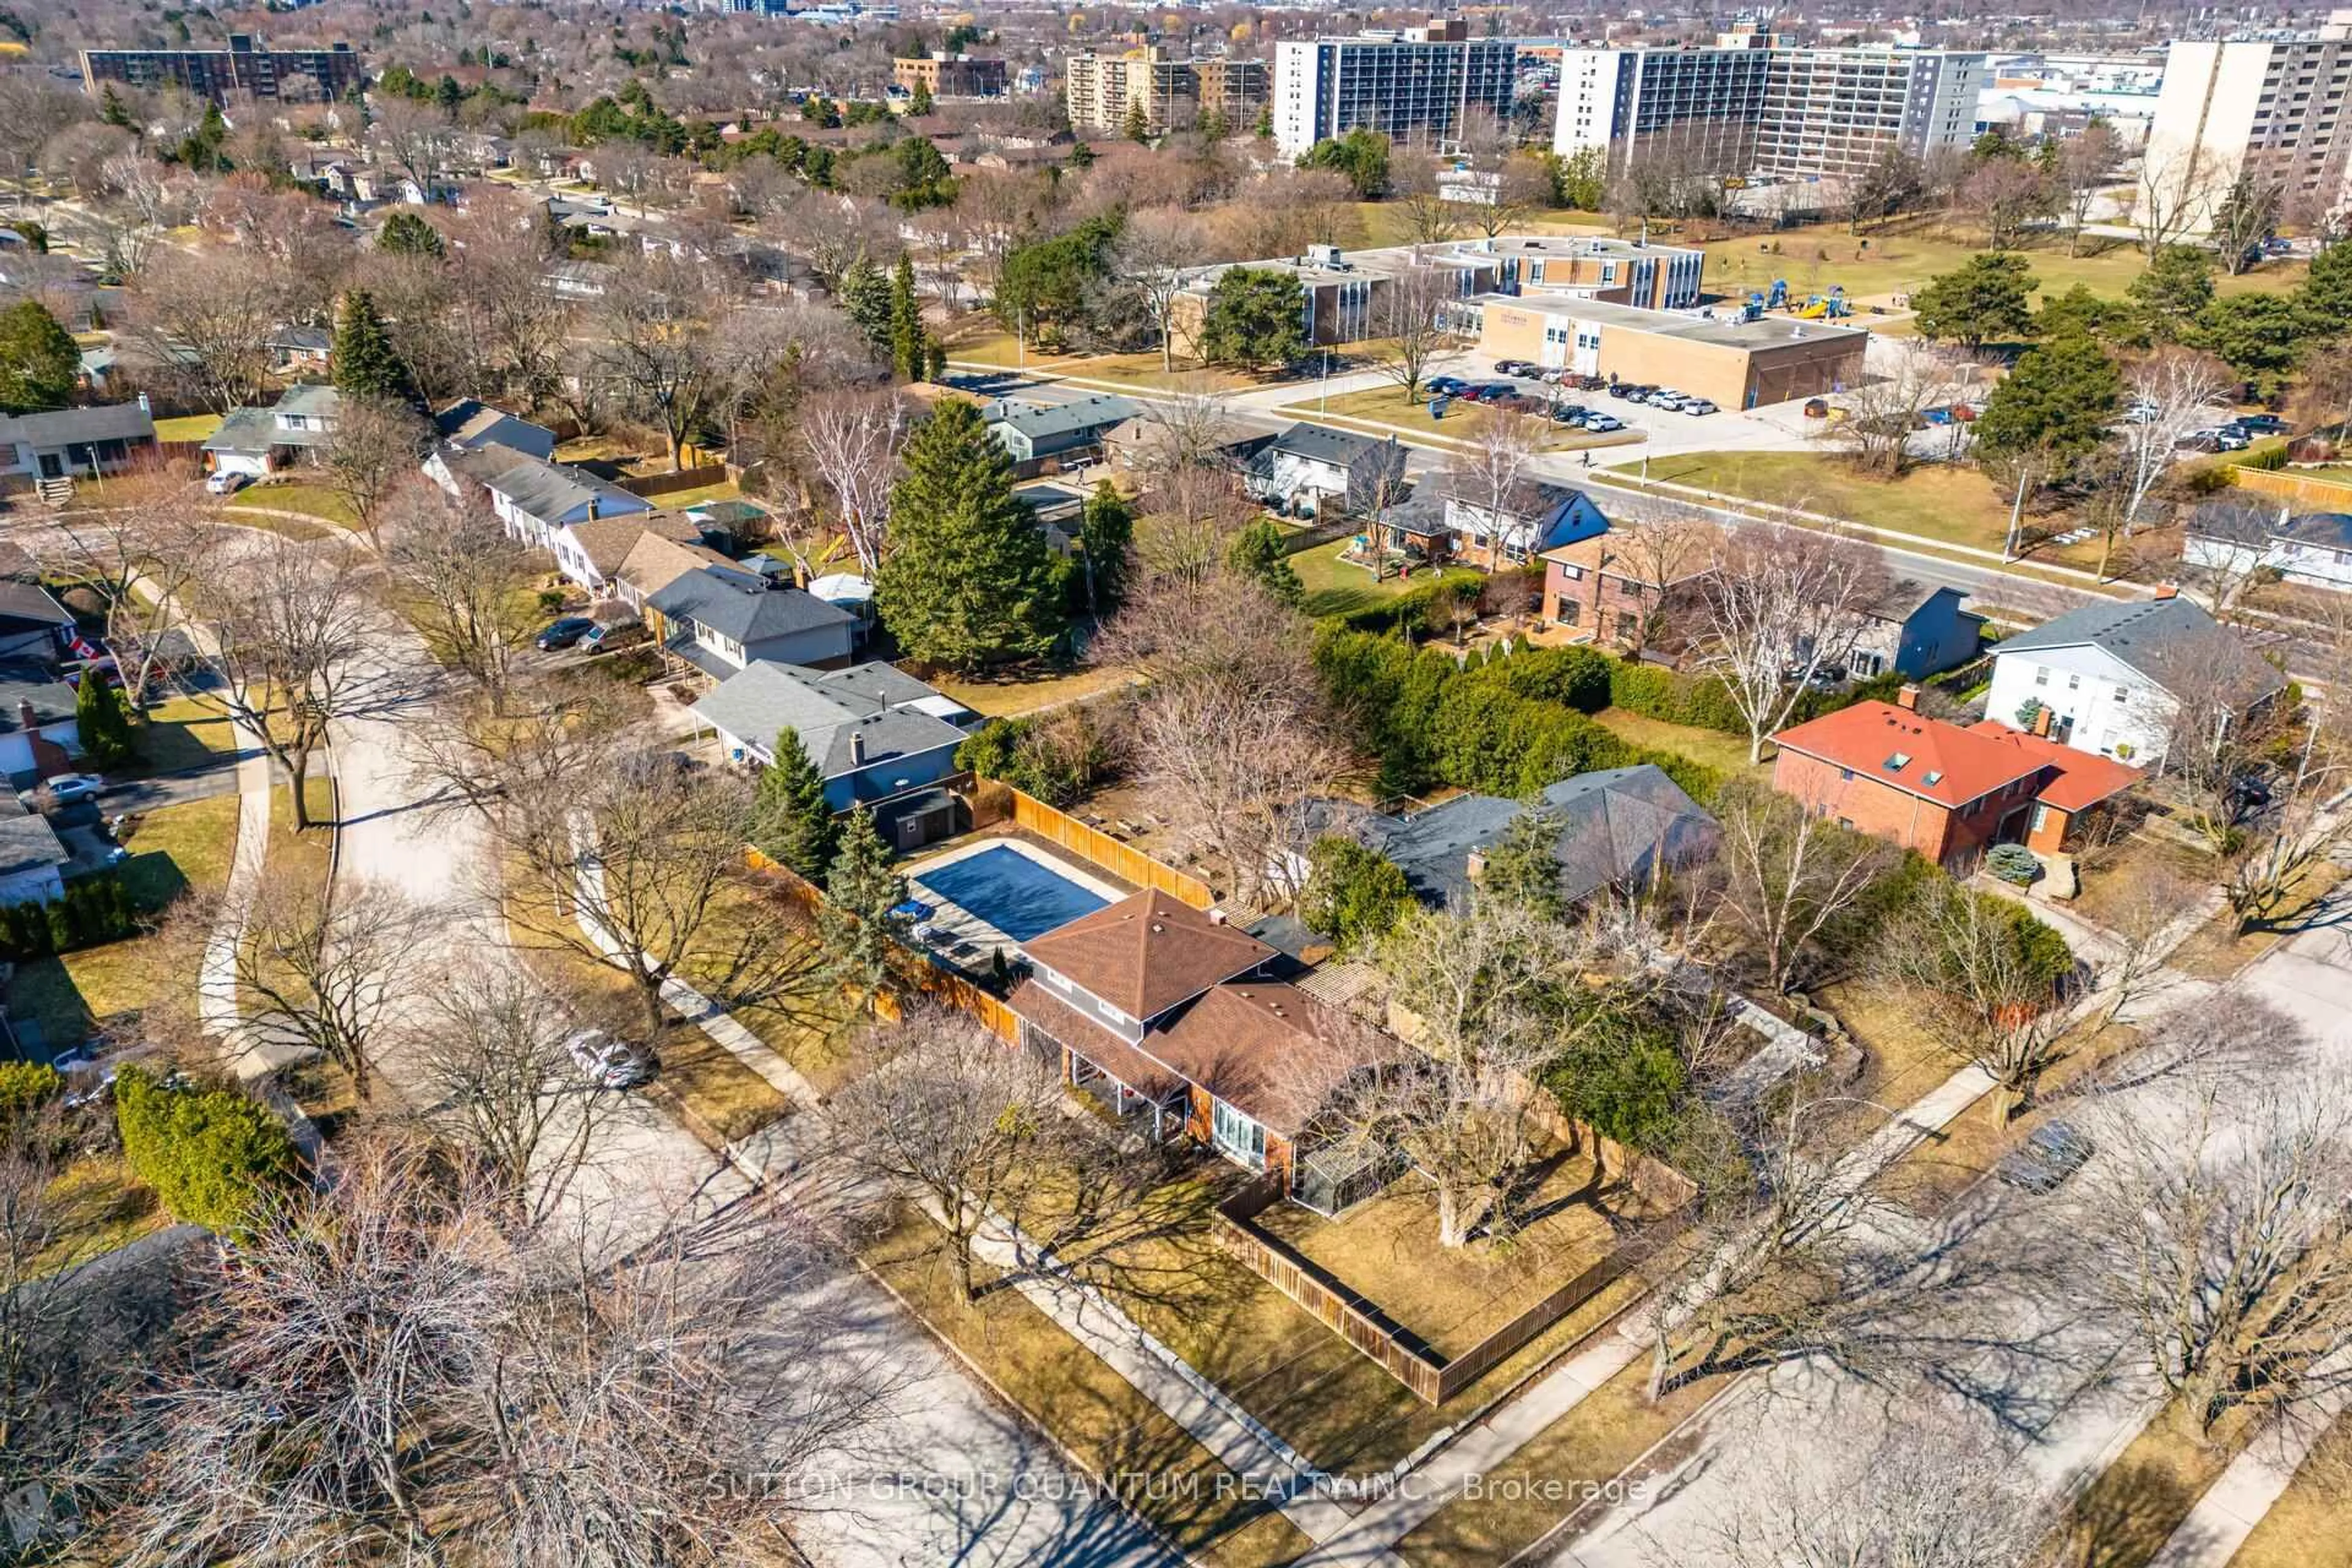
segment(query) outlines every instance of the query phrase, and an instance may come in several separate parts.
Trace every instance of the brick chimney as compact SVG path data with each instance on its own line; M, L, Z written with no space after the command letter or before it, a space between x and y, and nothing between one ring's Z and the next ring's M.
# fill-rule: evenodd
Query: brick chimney
M2177 585L2172 584L2163 584L2157 588L2154 597L2159 601L2169 600L2178 596L2179 590Z
M1907 711L1916 711L1921 693L1921 688L1915 683L1907 683L1901 688L1896 695L1896 706Z
M2045 704L2036 710L2032 731L2035 736L2046 738L2050 733L2054 717L2054 710Z

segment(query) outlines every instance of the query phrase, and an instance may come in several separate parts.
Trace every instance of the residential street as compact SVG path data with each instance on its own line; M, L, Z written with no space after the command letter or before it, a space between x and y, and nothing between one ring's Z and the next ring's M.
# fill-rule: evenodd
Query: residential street
M1563 1568L1654 1568L1663 1552L1675 1563L1708 1563L1707 1542L1715 1528L1739 1508L1758 1458L1820 1451L1825 1438L1848 1439L1884 1405L1882 1394L1843 1375L1807 1363L1759 1377L1682 1436L1677 1458L1652 1476L1646 1493L1584 1523L1578 1536L1541 1560ZM2022 1455L2038 1488L2053 1496L2105 1468L2163 1404L2162 1390L2148 1371L2126 1368L2103 1387L2068 1404L2065 1384L2098 1354L2091 1335L2069 1327L2063 1342L2082 1342L2081 1357L2037 1366L2011 1363L2024 1404L2017 1413L2031 1439ZM2339 892L2326 902L2318 925L2285 940L2249 968L2242 984L2302 1021L2313 1041L2299 1070L2340 1077L2352 1069L2352 942L2340 922L2352 919L2352 893ZM2003 1237L2044 1237L2067 1223L2069 1191L2032 1197L1987 1180L1959 1205L1989 1206L1993 1218L1967 1246L2000 1247ZM2177 1077L2158 1079L2087 1102L2072 1117L2094 1130L2102 1119L2122 1116L2161 1129L2191 1110L2189 1086ZM2062 1311L2047 1296L2012 1301L1989 1331L1996 1338L2059 1328ZM2213 989L2203 982L2183 981L2158 993L2149 1006L2156 1012L2205 1004ZM1970 1419L1992 1421L1981 1407L1969 1407ZM2299 1068L2284 1064L2272 1069L2292 1076ZM2091 1170L2108 1155L2095 1152Z
M1050 1447L973 1382L873 1281L845 1264L837 1277L772 1303L781 1319L819 1308L843 1311L857 1331L843 1354L874 1353L905 1381L890 1412L862 1453L836 1458L824 1472L833 1507L794 1529L824 1568L902 1568L929 1563L1142 1565L1168 1560L1146 1531L1114 1503L1094 1498ZM387 881L418 902L450 913L436 951L418 953L403 973L415 989L394 1005L415 1007L432 986L437 958L501 953L501 941L477 911L473 876L491 852L480 826L467 816L422 809L425 783L410 761L406 728L425 719L417 705L399 713L338 723L332 735L342 810L339 879ZM689 1206L699 1217L748 1194L745 1179L651 1104L634 1095L574 1194L619 1245L642 1238ZM380 1063L385 1078L406 1093L417 1084L414 1065L394 1057ZM409 659L420 652L404 630L386 656Z

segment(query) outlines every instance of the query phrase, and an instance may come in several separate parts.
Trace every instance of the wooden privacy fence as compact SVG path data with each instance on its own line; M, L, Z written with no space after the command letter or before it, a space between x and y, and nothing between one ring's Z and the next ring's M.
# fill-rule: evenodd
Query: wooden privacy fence
M1643 1202L1645 1216L1629 1227L1609 1254L1560 1284L1464 1352L1449 1359L1382 1312L1377 1303L1353 1290L1254 1223L1255 1217L1283 1196L1280 1183L1271 1178L1255 1183L1217 1205L1211 1224L1221 1245L1430 1405L1445 1403L1627 1272L1646 1226L1668 1223L1696 1197L1696 1187L1678 1171L1619 1145L1582 1124L1556 1114L1546 1119L1563 1140L1592 1150L1596 1160L1615 1171Z
M1209 909L1216 902L1213 891L1203 880L1167 866L1118 839L1099 831L1003 782L975 779L971 799L973 825L979 826L1004 820L1008 816L1014 825L1139 888L1157 889L1197 909Z
M643 498L649 498L725 482L730 476L724 464L710 464L682 468L673 472L642 476L625 476L616 481L618 488Z
M2352 484L2297 472L2267 470L2239 467L2232 470L2237 488L2292 502L2332 511L2352 510Z
M894 942L891 961L892 972L906 987L969 1014L1007 1044L1020 1043L1019 1018L1002 1002L965 978L940 967L920 952ZM752 847L745 847L745 862L767 888L812 916L825 903L821 889ZM897 1022L904 1015L897 999L886 992L875 999L875 1013L887 1022Z

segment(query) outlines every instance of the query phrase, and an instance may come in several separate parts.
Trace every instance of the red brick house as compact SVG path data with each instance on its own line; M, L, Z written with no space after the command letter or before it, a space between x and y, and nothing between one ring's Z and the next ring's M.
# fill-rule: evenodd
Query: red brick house
M1651 642L1658 628L1653 625L1650 637L1643 635L1643 618L1670 619L1676 605L1705 573L1701 568L1665 586L1663 593L1618 552L1612 535L1605 530L1540 552L1544 567L1541 611L1544 621L1586 634L1591 641L1623 646Z
M1029 941L1022 948L1035 971L1008 998L1025 1046L1058 1056L1066 1080L1120 1118L1141 1117L1156 1140L1187 1133L1246 1169L1273 1173L1289 1186L1295 1150L1320 1107L1334 1063L1354 1051L1368 1067L1377 1058L1364 1030L1287 984L1265 977L1280 954L1244 931L1157 890L1142 891Z
M1780 749L1774 764L1773 785L1815 813L1885 838L1965 873L1992 845L2016 842L2042 852L2060 852L2083 818L2137 783L2141 771L1988 721L1965 728L1916 712L1917 688L1906 688L1897 704L1865 701L1782 731L1774 737Z

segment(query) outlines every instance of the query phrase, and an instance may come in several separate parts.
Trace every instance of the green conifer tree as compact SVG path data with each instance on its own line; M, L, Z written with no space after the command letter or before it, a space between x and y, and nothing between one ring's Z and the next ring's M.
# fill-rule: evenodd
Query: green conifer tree
M929 341L923 321L910 256L902 252L892 277L889 311L891 349L894 373L906 381L919 381L925 377L929 365Z
M905 880L892 868L889 851L881 839L870 811L859 809L848 813L825 882L827 900L820 912L820 935L825 951L828 977L858 994L861 1006L870 1011L876 1000L890 984L892 951L903 931L904 918L891 912L908 897Z
M1013 497L1012 461L984 426L978 405L959 400L941 404L908 442L891 504L895 551L883 565L877 585L877 606L906 655L935 666L963 671L1045 655L1067 629L1054 556L1030 510Z
M115 766L131 758L136 750L136 740L116 688L97 669L86 669L79 682L76 701L77 731L85 753L101 769Z
M393 344L386 327L367 289L353 289L345 294L330 352L333 384L344 395L376 398L405 405L415 405L420 400L410 369Z
M814 884L823 885L834 858L838 835L837 826L824 796L824 782L796 731L788 728L779 731L773 749L773 762L760 774L755 799L751 841L762 853Z
M888 352L892 346L892 282L862 255L849 264L839 279L837 291L843 310L877 352Z
M1088 612L1098 618L1115 611L1124 601L1130 567L1134 508L1108 480L1102 480L1086 501L1081 516L1079 537L1084 554Z

